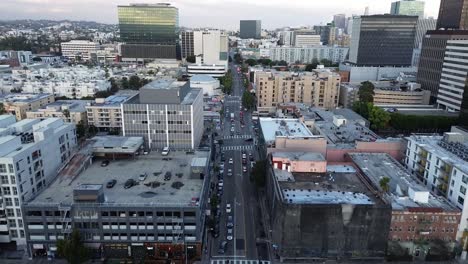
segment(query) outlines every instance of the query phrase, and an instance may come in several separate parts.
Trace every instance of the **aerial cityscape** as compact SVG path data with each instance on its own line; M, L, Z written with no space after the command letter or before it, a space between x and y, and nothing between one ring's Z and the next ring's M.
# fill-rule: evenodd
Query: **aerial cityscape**
M199 0L148 1L46 0L13 0L0 3L5 14L0 17L0 263L91 263L224 264L335 263L468 263L468 179L468 0L292 1Z

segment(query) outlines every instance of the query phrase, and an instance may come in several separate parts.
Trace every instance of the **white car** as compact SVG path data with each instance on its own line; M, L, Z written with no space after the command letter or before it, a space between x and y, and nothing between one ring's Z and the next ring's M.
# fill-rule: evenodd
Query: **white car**
M147 173L142 173L144 174L140 174L139 177L139 181L144 181L147 177Z
M226 204L226 213L231 213L231 204L227 203L229 204Z
M229 160L229 164L233 164L233 159L231 157Z
M161 155L166 156L168 155L170 151L169 147L164 147L161 153Z
M228 169L227 176L232 176L233 174L232 173L232 169Z
M233 240L233 229L229 228L231 229L227 229L227 235L226 239L229 241Z

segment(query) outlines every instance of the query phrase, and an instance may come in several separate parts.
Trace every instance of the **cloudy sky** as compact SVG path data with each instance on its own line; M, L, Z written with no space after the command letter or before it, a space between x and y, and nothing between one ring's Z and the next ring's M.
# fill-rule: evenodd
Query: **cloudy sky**
M141 3L170 2L179 8L180 25L189 27L208 26L219 28L234 29L239 28L239 19L261 19L263 28L270 29L285 26L311 25L329 22L334 14L343 13L347 15L358 14L363 14L365 7L369 6L370 14L389 13L392 0L266 0L167 0L163 1L133 0L0 0L0 10L3 10L0 19L52 19L57 20L61 19L94 21L108 23L117 23L117 11L116 6L120 4ZM426 0L426 16L437 17L440 0Z

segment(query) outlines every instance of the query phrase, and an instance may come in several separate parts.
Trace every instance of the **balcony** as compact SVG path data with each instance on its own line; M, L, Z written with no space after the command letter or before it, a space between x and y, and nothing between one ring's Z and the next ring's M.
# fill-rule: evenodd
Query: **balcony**
M441 183L437 185L437 189L439 193L444 195L444 197L447 193L447 184L445 183Z

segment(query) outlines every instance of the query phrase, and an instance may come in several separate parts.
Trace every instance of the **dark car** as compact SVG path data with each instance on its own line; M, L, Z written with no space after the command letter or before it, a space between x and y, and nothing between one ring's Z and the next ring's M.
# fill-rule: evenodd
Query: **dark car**
M101 167L105 167L109 165L110 161L109 160L105 160L101 162Z
M224 254L226 250L227 246L227 241L222 241L219 246L219 248L218 253L220 254Z
M137 184L136 183L133 179L129 179L125 182L124 187L126 189L130 188L132 187Z
M165 177L164 175L164 180L167 181L171 180L172 175L171 172L166 172Z
M109 181L108 181L106 185L107 188L113 188L115 185L117 181L118 180L113 179Z
M253 140L253 138L248 138L244 140L247 142L252 142Z
M233 217L230 215L229 214L226 225L228 228L232 228L234 226L233 221Z

